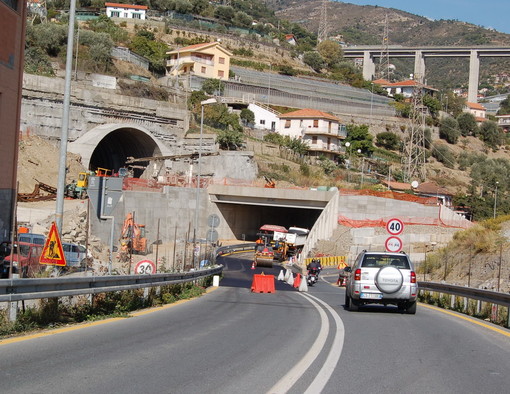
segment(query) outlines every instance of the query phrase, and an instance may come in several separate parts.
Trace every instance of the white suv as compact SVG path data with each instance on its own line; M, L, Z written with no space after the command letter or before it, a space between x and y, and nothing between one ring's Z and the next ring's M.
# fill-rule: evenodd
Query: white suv
M415 314L418 290L416 276L411 261L405 253L378 252L363 251L357 258L353 266L345 268L350 274L346 285L345 302L346 308L352 311L358 310L359 306L372 303L383 304L396 304L399 310L404 311L409 314Z

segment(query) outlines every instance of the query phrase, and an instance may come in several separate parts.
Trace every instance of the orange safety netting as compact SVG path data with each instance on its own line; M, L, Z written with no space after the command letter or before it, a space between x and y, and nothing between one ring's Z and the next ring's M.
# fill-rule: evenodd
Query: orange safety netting
M378 197L418 203L426 205L437 205L438 201L436 197L421 197L410 194L390 191L378 191L363 189L364 190L359 190L339 189L339 196L346 195L361 195Z

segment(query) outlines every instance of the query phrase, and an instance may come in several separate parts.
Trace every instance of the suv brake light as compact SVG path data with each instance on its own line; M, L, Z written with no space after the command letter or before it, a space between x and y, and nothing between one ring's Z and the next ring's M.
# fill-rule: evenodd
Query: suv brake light
M411 275L410 280L411 283L416 283L416 275L414 271L411 271Z
M357 268L354 274L354 280L357 281L361 280L361 269Z

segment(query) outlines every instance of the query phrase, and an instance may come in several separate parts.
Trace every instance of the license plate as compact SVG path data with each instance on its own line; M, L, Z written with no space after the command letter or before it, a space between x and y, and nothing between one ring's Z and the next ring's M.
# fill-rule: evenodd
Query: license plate
M382 299L383 297L383 295L382 294L372 293L361 293L360 296L360 298L365 299Z

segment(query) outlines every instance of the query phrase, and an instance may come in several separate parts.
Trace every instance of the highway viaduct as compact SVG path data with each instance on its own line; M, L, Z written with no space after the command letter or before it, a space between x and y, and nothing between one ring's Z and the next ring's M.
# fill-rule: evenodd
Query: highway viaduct
M390 58L414 58L414 74L423 82L426 70L425 65L425 58L452 57L458 57L469 58L469 74L468 101L476 104L479 82L480 58L505 57L510 57L510 47L481 46L475 47L409 47L389 46L388 53ZM357 46L343 49L345 58L363 58L363 77L367 80L373 80L375 73L375 64L374 59L381 57L382 51L380 46Z

